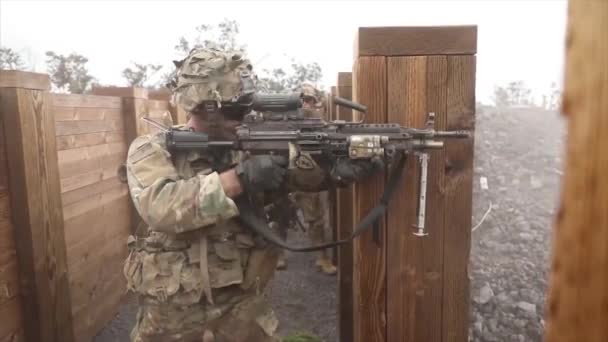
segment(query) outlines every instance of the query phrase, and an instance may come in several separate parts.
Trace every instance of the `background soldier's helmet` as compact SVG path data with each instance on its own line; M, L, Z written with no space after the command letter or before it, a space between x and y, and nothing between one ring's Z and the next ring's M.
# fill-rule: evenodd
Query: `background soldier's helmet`
M309 97L314 98L315 102L317 102L320 100L319 96L319 92L317 88L310 82L306 81L301 84L300 88L301 94L302 92L303 97Z
M314 99L314 107L320 110L324 110L326 103L326 95L311 82L309 81L305 81L300 84L298 91L302 93L303 98L310 98Z
M244 55L243 51L233 50L221 50L206 48L202 49L193 49L185 59L174 62L177 68L174 76L168 86L173 93L173 101L189 113L204 101L217 101L219 106L224 102L235 102L242 96L251 95L255 89L251 63Z

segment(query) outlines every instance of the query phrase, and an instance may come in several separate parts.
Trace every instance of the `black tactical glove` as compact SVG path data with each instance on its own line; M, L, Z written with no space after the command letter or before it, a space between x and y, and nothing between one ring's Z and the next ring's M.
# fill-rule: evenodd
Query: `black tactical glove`
M235 169L237 175L245 192L250 193L255 193L259 192L277 190L283 182L285 176L287 172L286 168L288 164L288 159L282 156L262 155L250 157L238 164Z
M331 179L339 185L344 186L355 182L359 182L375 174L384 168L384 163L382 159L378 157L374 157L370 159L358 159L342 158L337 160L330 173Z

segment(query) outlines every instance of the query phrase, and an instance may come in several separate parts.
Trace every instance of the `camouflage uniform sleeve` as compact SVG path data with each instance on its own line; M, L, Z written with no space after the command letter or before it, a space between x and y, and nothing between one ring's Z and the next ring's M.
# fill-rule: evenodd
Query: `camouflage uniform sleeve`
M160 134L153 136L141 136L134 140L129 149L127 160L127 175L130 194L136 208L141 217L153 230L171 233L179 233L196 229L228 219L238 215L238 210L233 200L226 195L221 185L218 173L215 172L207 175L197 175L189 179L182 179L179 175L165 146Z

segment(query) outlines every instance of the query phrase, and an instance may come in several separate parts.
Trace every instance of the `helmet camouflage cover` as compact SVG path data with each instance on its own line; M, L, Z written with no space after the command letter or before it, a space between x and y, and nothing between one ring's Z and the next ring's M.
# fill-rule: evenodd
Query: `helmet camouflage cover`
M325 93L316 87L311 81L305 81L300 84L299 90L302 94L303 97L310 97L314 98L315 102L314 107L318 109L323 109L326 103L326 97Z
M314 101L319 101L319 91L311 82L307 81L304 81L300 86L300 90L303 96L306 97L312 97L316 100Z
M243 52L238 50L220 50L208 48L193 49L185 59L175 63L177 69L173 79L169 86L173 93L173 101L189 113L204 101L228 102L237 100L240 96L253 91L253 83L252 66L249 60L245 57Z

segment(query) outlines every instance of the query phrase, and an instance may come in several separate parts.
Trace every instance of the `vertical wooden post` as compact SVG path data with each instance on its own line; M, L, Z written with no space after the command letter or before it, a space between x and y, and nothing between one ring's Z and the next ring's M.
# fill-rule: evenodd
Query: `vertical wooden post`
M468 336L468 264L471 222L473 138L467 140L447 141L443 150L429 152L426 206L426 237L414 237L412 226L417 220L419 172L420 165L417 154L410 154L401 185L402 190L397 192L389 206L386 219L386 229L376 245L368 235L355 244L354 287L355 325L365 324L356 328L355 341L466 341ZM368 122L389 122L417 128L424 128L429 113L435 113L435 129L440 130L473 130L475 97L475 60L477 31L475 26L450 26L446 27L368 27L359 29L355 46L356 59L353 75L353 90L357 101L369 106ZM377 202L384 185L379 181L372 186L367 185L355 186L356 222Z
M598 342L608 340L608 151L608 62L608 46L605 40L605 34L608 30L608 3L604 1L570 0L568 6L568 17L566 41L565 82L562 111L568 120L568 131L565 170L559 209L556 217L550 282L547 300L545 342L566 342L575 341Z
M67 269L67 261L56 147L55 122L51 112L50 83L48 75L25 72L0 70L0 114L4 123L4 133L8 159L11 214L11 220L15 230L15 234L24 318L24 332L27 341L74 341L72 325L71 300Z
M353 341L353 252L352 244L345 244L338 247L338 283L339 292L338 303L339 331L340 341ZM337 190L336 211L336 223L338 239L346 239L352 234L353 228L353 195L352 197L353 185ZM337 88L336 95L342 98L352 100L352 72L339 72L337 79ZM338 106L336 110L337 115L334 119L352 121L352 110L347 108Z

